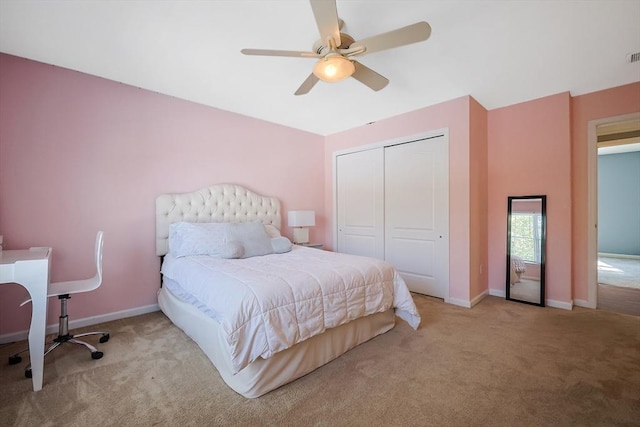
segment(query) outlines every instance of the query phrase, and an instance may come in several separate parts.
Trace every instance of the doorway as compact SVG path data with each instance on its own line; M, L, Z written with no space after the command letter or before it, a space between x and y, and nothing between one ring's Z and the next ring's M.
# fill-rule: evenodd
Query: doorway
M636 184L640 178L640 115L636 114L615 118L606 119L591 124L589 141L591 150L590 161L595 156L595 161L590 162L590 212L594 212L595 235L589 236L590 258L590 271L595 270L595 274L590 275L589 290L590 299L595 308L615 312L640 316L640 224L636 221L640 214L640 189Z

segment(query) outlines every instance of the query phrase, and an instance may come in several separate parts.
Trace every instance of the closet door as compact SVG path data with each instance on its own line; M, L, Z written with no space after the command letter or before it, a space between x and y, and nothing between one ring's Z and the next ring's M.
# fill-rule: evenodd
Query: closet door
M382 148L356 152L337 156L336 174L337 196L336 204L337 220L337 251L340 252L384 259L384 186L383 165L384 153Z
M441 298L448 297L449 264L448 245L449 212L448 205L448 145L444 136L385 147L384 171L385 175L385 259L396 267L411 291Z

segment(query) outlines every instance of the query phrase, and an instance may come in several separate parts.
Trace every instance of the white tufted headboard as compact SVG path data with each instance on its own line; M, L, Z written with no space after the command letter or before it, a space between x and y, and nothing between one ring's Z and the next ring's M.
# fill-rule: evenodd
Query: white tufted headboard
M166 194L156 197L156 252L158 256L166 255L168 248L169 224L176 222L237 222L260 221L266 224L271 224L280 230L281 226L280 201L276 198L261 196L239 185L227 184L219 184L195 192L176 194Z

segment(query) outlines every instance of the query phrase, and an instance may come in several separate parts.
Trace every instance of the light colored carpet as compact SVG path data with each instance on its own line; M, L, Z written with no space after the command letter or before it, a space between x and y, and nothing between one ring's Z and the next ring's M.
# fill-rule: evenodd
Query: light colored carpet
M598 256L598 284L612 285L640 289L640 259L605 257Z
M586 426L637 426L640 419L640 317L579 308L570 311L537 307L489 296L472 309L460 308L429 297L414 296L424 322L416 332L400 319L395 329L360 346L302 378L255 400L245 399L227 387L204 354L160 312L100 325L111 331L111 341L98 345L105 353L104 359L93 361L81 347L58 350L46 361L44 390L33 394L30 381L23 377L24 364L8 366L5 359L24 343L0 346L0 424L11 426L152 426L211 426L222 425L263 426Z
M534 303L539 304L541 299L540 294L541 291L540 286L540 281L526 278L520 278L520 282L513 284L510 289L510 297L514 299L531 302Z

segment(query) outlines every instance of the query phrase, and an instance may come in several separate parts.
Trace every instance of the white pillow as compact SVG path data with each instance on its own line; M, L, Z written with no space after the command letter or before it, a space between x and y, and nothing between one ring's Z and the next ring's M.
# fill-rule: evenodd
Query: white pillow
M244 255L244 249L243 245L239 242L234 240L235 241L229 241L225 243L221 243L219 247L220 257L227 259L231 259L242 258Z
M288 252L292 250L292 243L287 237L281 236L279 237L275 237L271 239L271 245L274 253L279 254Z
M242 223L225 223L226 228L225 237L225 242L233 241L237 241L243 246L244 250L243 258L265 255L273 253L271 243L271 239L267 233L263 224L259 222L244 222Z
M169 250L173 256L180 257L198 255L221 256L219 248L219 245L226 242L225 238L226 230L224 223L198 223L178 222L170 225L169 232Z
M178 257L201 255L206 255L221 258L245 258L273 253L271 239L267 233L263 224L259 222L229 223L198 223L178 222L170 225L169 234L169 250L173 256Z
M282 236L281 235L280 231L278 228L271 224L265 224L264 226L265 230L269 236L269 237L273 238Z

